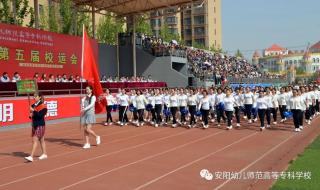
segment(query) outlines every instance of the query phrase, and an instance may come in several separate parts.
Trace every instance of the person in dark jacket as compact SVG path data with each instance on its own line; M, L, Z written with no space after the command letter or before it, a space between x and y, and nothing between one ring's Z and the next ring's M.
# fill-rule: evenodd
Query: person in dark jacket
M39 158L39 160L47 159L48 158L46 150L46 147L44 139L45 131L45 116L47 112L47 108L44 102L43 96L39 93L35 93L34 95L35 103L30 106L30 113L29 118L32 119L32 137L33 143L32 150L30 156L24 158L27 160L31 162L33 161L33 157L36 149L37 147L38 141L40 142L41 150L42 150L42 154Z

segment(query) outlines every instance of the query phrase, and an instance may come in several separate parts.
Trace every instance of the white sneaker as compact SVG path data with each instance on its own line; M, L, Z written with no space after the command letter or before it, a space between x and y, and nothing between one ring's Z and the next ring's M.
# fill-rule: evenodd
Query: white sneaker
M97 145L101 144L101 140L100 136L97 136L96 141L96 142Z
M234 127L231 126L228 126L227 129L230 130Z
M261 131L265 130L265 127L260 127L260 131Z
M286 119L288 118L284 118L284 121L288 120Z
M252 123L252 120L249 120L249 123Z
M270 128L270 124L269 126L268 124L266 128Z
M186 125L188 123L184 122L183 121L183 125Z
M155 123L155 127L158 127L160 125L156 124Z
M143 124L145 123L141 123L141 126L145 125Z
M109 125L113 125L113 122L110 122Z
M109 125L106 121L104 124L104 126L108 126Z
M257 120L257 118L255 118L254 121L255 123Z
M240 123L237 123L236 126L239 127L241 126Z
M125 125L121 122L120 125L121 126Z
M209 125L203 125L204 129L208 129L209 127Z
M86 144L82 147L85 149L88 149L92 146L90 144Z
M284 121L284 119L280 119L282 120L279 122L283 123Z
M42 160L47 159L49 157L45 154L43 154L37 159Z
M120 125L122 123L119 121L116 123Z
M188 128L192 128L192 126L190 125L188 125Z
M219 124L216 126L220 127L222 125Z
M24 157L27 161L32 162L33 162L33 157L29 156L28 157Z
M296 132L300 132L301 131L300 128L295 128L294 131Z
M307 123L309 126L311 124L311 120L308 120Z
M174 124L173 123L172 128L176 128L176 124Z
M273 122L274 125L277 125L277 122Z
M247 119L247 116L243 116L244 119Z
M211 122L214 123L215 121L215 119L211 119Z
M303 126L299 126L299 129L302 130L304 129Z
M138 123L135 125L138 127L141 125Z

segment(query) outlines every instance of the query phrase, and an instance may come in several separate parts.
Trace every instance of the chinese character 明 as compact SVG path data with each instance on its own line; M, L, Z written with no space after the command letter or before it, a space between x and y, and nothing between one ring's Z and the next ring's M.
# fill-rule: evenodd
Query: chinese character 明
M65 53L59 53L58 58L59 61L57 62L60 63L65 64L66 62L66 57Z
M57 101L48 101L46 102L45 102L47 106L47 114L46 116L48 117L53 116L57 116L58 114L58 105Z
M0 60L8 60L9 58L9 49L5 47L1 47L0 45Z
M75 54L72 54L71 58L70 56L71 64L77 64L77 58Z
M13 104L11 103L7 103L5 104L0 104L0 122L14 121L13 120Z
M45 59L46 63L53 63L53 53L51 52L46 52L45 55Z
M32 50L31 53L31 62L40 62L39 51L36 51Z
M16 60L20 61L24 61L24 50L22 49L16 49Z

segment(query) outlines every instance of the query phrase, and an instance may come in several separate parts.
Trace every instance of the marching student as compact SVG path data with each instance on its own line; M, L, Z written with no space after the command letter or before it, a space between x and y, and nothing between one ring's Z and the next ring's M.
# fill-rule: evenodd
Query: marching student
M304 123L303 124L304 116L305 112L307 108L307 98L305 93L305 89L304 87L300 87L300 90L296 89L298 90L298 95L300 98L300 102L301 106L300 104L301 111L298 117L299 119L299 128L302 129L303 129Z
M178 107L178 97L177 93L175 89L172 89L171 91L171 95L169 99L170 109L173 119L173 122L172 127L175 128L176 126L176 115Z
M235 101L234 102L234 108L237 125L236 123L237 128L238 127L240 127L240 108L243 102L242 100L242 96L239 89L236 89L236 92L234 96L233 96Z
M301 130L300 125L301 107L302 104L301 99L298 95L298 92L295 88L292 92L292 96L289 101L289 106L293 115L293 119L295 128L294 131L296 132L300 132Z
M170 108L170 93L169 89L165 89L164 93L163 94L163 98L164 110L169 110ZM167 125L170 120L170 115L165 115L165 125Z
M272 105L271 112L273 116L273 121L274 119L273 124L275 125L277 124L277 120L278 106L279 108L278 101L278 97L277 92L275 88L273 88L272 91Z
M112 112L113 105L116 104L116 100L112 94L110 94L110 90L108 89L106 89L105 94L105 96L107 103L106 109L107 113L107 118L105 123L104 124L105 126L109 125L113 125L112 124L113 121L111 112Z
M41 93L35 93L34 95L35 103L28 109L30 109L30 113L29 118L32 119L32 142L33 140L32 150L30 156L24 158L29 162L33 162L34 153L35 153L37 146L39 140L39 142L41 147L42 153L40 157L39 156L39 160L47 159L48 158L46 150L46 146L44 138L45 132L45 116L47 112L47 108L45 104L44 103L44 99Z
M270 128L271 120L271 110L273 107L273 97L269 87L268 86L265 90L265 99L267 103L266 117L267 121L267 128Z
M258 114L260 122L260 129L261 131L265 129L264 121L266 113L267 107L268 109L268 104L264 95L264 92L262 91L259 92L259 97L257 99L257 104Z
M227 88L226 95L223 100L224 104L224 110L227 117L227 129L230 130L232 129L232 125L231 122L233 114L234 108L235 100L231 93L231 91L232 90L228 89Z
M252 92L251 92L249 87L246 87L245 92L243 95L245 109L247 118L248 118L248 122L251 123L252 123L251 116L251 111L253 106L254 96Z
M283 86L280 90L280 94L278 96L278 102L279 108L281 119L280 123L281 121L281 123L287 120L286 119L286 118L284 114L286 112L287 108L287 97L288 97L286 93L285 94L285 89Z
M89 135L91 135L95 137L96 139L96 143L98 146L101 142L101 140L100 136L96 135L96 133L92 130L92 126L96 123L95 111L95 107L96 97L93 93L93 89L91 86L87 86L86 89L86 95L82 100L81 120L81 124L83 125L84 129L85 144L84 144L83 148L86 149L90 148L91 146L89 140Z
M209 96L208 94L210 101L210 110L211 122L214 123L215 121L215 101L216 97L215 90L212 88L210 88L209 91Z
M319 86L315 86L314 88L315 100L315 108L314 108L316 113L315 114L315 115L319 115L320 107L319 108L320 99L320 95Z
M148 102L146 109L148 112L148 116L147 121L149 121L151 125L154 125L156 121L155 108L155 95L154 90L152 90L148 93L151 93L145 98L149 101ZM151 116L151 120L150 118Z
M137 124L136 122L137 127L145 125L144 124L144 114L145 106L148 102L148 101L143 94L141 90L137 90L137 96L135 98L135 106L137 109L138 115L138 119Z
M180 114L180 120L181 124L186 125L186 114L185 110L186 112L187 102L188 98L186 94L185 95L183 89L180 90L180 95L178 97L179 106Z
M120 88L118 88L118 92L115 97L116 97L117 104L119 105L120 103L119 97L122 95L122 89ZM121 121L120 114L118 114L118 120L117 122L120 126Z
M252 112L251 110L252 114L252 119L253 117L252 121L255 122L257 121L257 116L258 118L257 113L258 115L257 110L256 106L257 108L256 100L259 96L259 92L258 94L259 89L263 91L263 88L261 87L255 87L254 91L253 89L252 91L253 97Z
M161 114L163 102L163 97L160 93L159 89L155 89L155 94L154 98L155 104L155 114L156 116L155 127L158 127L161 123L162 121Z
M309 126L311 123L311 114L312 100L310 92L308 87L305 87L305 96L307 100L307 105L305 113L306 122Z
M130 103L129 107L130 109L130 117L129 121L133 123L136 123L138 120L138 115L137 110L135 106L136 91L133 88L133 91L132 89L129 97Z
M120 126L127 125L127 122L129 122L127 115L127 112L130 100L125 89L122 89L121 95L119 97L119 105L120 103L119 112Z
M206 129L209 127L208 122L208 118L210 107L210 100L208 96L208 92L205 90L203 90L202 95L203 93L203 98L201 100L199 104L199 107L201 111L202 116L202 120L203 128Z
M195 115L197 107L197 98L196 91L193 89L191 89L190 92L190 94L188 98L188 109L191 117L190 118L190 122L188 126L190 128L194 127L195 123L196 125Z
M220 124L221 118L225 121L226 121L226 119L224 115L224 111L221 107L221 106L223 103L224 97L225 99L225 94L223 93L221 88L220 87L217 91L217 94L215 99L215 103L217 115L218 128L219 126L220 128Z

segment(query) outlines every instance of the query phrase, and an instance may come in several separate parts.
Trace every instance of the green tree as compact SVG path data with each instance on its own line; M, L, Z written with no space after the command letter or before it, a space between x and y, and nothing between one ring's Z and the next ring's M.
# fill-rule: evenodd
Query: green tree
M72 32L73 13L73 8L74 10L73 4L71 0L60 0L59 7L60 19L60 23L61 29L60 27L60 32L64 34L71 34Z
M0 21L3 23L21 25L19 26L23 25L24 21L24 19L28 16L30 16L30 20L28 24L26 25L32 27L34 24L34 12L32 7L29 7L28 2L28 0L15 0L13 6L15 5L15 13L14 15L13 8L10 8L10 3L14 2L13 1L5 0L0 0Z
M48 27L49 31L54 32L59 32L58 18L57 9L57 5L55 3L51 3L53 4L49 5L49 15L47 23L48 21Z
M243 55L239 49L238 49L235 54L235 57L238 57L243 58Z
M85 27L86 31L88 35L92 37L93 35L92 28L92 24L91 17L89 13L86 13L82 11L81 10L77 12L76 20L77 18L76 32L75 30L74 35L81 36L83 32L83 24Z
M136 33L140 33L150 35L152 34L152 31L150 23L146 20L146 16L145 15L141 15L136 17Z
M170 30L170 29L167 24L163 24L165 25L161 26L160 33L161 38L166 42L170 42L172 40L180 41L181 39L178 33L174 33L171 31Z
M123 32L124 19L117 19L111 16L112 15L108 15L101 18L100 17L99 23L97 27L97 39L102 43L106 43L111 45L115 45L117 41L117 35L119 32Z

